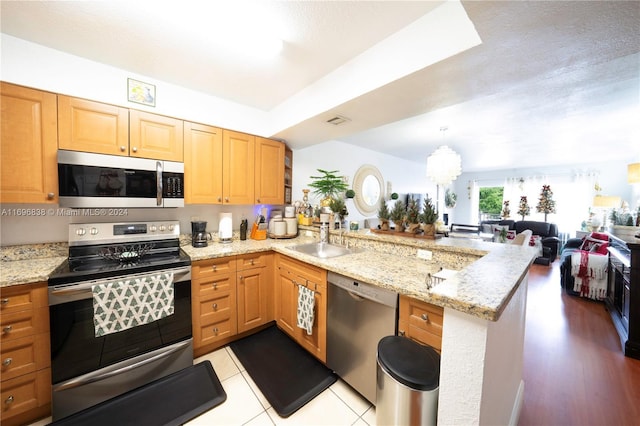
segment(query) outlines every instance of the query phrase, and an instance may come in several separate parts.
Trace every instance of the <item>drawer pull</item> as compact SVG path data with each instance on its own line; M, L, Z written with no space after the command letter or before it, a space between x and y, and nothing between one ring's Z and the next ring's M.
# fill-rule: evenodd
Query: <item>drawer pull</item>
M12 326L10 325L8 325L3 328L3 333L8 333L12 331Z
M240 282L241 281L243 280L243 276L241 274L239 277Z
M219 332L219 329L216 327L214 327L213 330L215 336L217 336Z
M9 366L12 362L12 358L9 357L4 360L3 359L2 365L5 366Z
M217 268L217 265L213 265L212 267L212 271L215 272L216 272Z
M251 259L250 262L251 266L254 266L254 259Z
M14 400L14 397L11 395L5 399L5 404L8 405L12 404Z
M9 298L5 298L1 299L0 303L4 305L9 303Z
M212 285L214 290L217 290L217 283L213 283L213 285Z
M218 306L217 303L214 303L212 306L213 310L216 311L217 311Z
M425 313L424 312L421 316L421 319L425 321L429 321L429 318L427 314Z

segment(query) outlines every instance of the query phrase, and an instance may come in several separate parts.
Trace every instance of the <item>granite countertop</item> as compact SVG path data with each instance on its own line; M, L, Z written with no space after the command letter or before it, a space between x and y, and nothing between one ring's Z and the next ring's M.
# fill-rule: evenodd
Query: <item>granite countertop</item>
M312 231L302 229L301 233L310 235L291 239L254 241L250 239L242 241L236 238L229 245L213 242L203 249L190 246L188 238L181 238L182 249L195 261L227 256L268 251L275 251L330 271L386 288L439 306L451 308L486 320L497 321L537 254L533 248L461 239L445 238L434 240L413 239L399 236L375 234L367 230L344 233L352 247L359 248L354 253L338 257L323 259L293 250L289 246L317 241ZM55 243L24 246L2 247L0 287L43 281L67 258L67 243ZM434 274L444 267L458 271L453 276L429 289L426 284L427 274ZM426 250L433 254L432 260L419 259L416 255L417 250ZM332 230L331 236L333 243L340 236Z

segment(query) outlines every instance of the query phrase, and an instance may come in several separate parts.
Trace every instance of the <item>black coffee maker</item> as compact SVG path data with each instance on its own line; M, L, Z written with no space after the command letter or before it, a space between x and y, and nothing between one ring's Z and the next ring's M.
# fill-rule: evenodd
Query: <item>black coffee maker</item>
M191 221L192 229L192 247L206 247L208 244L208 239L212 239L211 238L210 234L206 232L207 221Z

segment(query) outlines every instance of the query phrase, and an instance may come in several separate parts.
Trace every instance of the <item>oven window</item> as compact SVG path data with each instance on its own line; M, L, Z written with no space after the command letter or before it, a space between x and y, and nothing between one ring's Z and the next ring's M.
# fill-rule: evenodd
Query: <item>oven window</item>
M144 353L190 338L192 334L191 327L191 285L189 281L174 284L174 314L152 323L100 337L95 337L92 299L86 299L50 306L51 353L52 363L52 383L58 383Z
M59 196L101 197L124 197L157 198L156 171L136 170L62 164L58 164L59 182Z

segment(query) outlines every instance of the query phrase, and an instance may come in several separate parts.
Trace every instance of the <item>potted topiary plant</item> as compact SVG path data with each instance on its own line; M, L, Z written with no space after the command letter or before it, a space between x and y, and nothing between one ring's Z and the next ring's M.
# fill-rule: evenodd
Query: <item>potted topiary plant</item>
M337 198L340 194L348 189L348 185L344 181L342 176L337 176L338 170L330 171L320 169L316 170L321 173L321 176L311 176L312 179L316 180L308 185L314 189L314 193L323 197L320 202L320 205L324 207L328 207L332 198Z
M348 215L348 211L344 199L339 197L337 198L332 198L329 206L334 214L338 217L341 227L343 226L344 218Z
M380 229L386 231L390 230L389 229L389 225L390 213L385 199L381 197L380 207L378 211L378 217L380 221Z
M400 232L404 232L404 224L406 212L406 209L404 204L401 200L397 200L394 205L390 213L390 218L396 226L396 231Z
M427 194L424 200L423 205L423 211L419 217L424 234L427 237L435 237L435 223L438 218L438 213L433 203L431 198Z
M418 202L412 197L409 198L406 217L407 232L414 234L418 232L420 228L419 215L420 211L419 210Z

